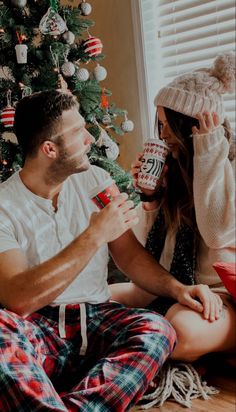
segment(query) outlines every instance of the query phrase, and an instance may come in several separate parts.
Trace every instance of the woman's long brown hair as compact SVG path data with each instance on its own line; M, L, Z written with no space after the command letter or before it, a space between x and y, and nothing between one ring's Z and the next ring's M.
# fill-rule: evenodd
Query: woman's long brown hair
M198 120L167 108L164 108L165 113L168 124L178 140L179 146L178 158L174 159L170 154L167 159L168 170L166 176L166 189L161 203L164 213L166 225L169 229L176 230L183 223L187 224L192 227L195 226L195 213L193 195L193 147L192 126L199 126ZM232 139L232 132L228 120L226 119L223 125L225 128L225 136L230 142ZM232 144L229 157L232 161Z

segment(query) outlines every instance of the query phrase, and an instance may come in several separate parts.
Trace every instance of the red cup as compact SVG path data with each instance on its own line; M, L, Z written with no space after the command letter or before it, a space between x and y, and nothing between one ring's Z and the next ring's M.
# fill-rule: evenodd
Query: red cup
M119 188L117 186L114 180L110 178L108 178L103 182L90 191L89 196L99 209L102 209L113 200L116 196L120 194Z

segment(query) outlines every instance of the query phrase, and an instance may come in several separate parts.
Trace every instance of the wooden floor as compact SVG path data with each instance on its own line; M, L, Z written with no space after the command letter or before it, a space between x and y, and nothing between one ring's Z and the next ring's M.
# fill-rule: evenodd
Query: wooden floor
M236 412L236 371L228 367L224 368L220 363L220 367L218 370L216 367L212 368L209 375L207 374L205 379L209 385L213 386L220 390L220 394L214 395L207 401L199 398L192 401L192 407L193 408L189 409L180 405L175 402L171 401L166 401L162 407L156 408L155 407L148 409L148 412L192 412ZM132 408L131 412L136 412L141 410L137 407Z

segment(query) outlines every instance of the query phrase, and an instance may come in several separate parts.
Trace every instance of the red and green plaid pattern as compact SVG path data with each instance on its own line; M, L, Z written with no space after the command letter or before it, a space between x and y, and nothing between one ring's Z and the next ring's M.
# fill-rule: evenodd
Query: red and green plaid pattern
M67 305L66 310L66 339L59 338L58 321L59 307L46 307L24 319L7 310L0 310L0 412L68 411L99 412L126 411L136 404L147 388L149 383L173 350L176 339L176 335L172 327L163 317L143 309L130 309L116 303L106 303L96 305L86 304L88 348L85 356L79 355L81 343L79 305Z

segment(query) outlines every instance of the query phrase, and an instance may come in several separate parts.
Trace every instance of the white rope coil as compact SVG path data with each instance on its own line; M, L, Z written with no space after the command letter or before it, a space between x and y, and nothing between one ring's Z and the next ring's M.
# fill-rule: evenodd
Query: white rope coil
M139 405L139 409L148 409L154 406L158 407L163 405L164 402L169 398L188 408L192 408L191 400L201 397L205 400L209 399L209 396L219 393L217 389L211 386L208 386L206 382L202 380L195 368L191 364L181 363L175 364L167 362L160 371L158 387L146 395L144 394Z

